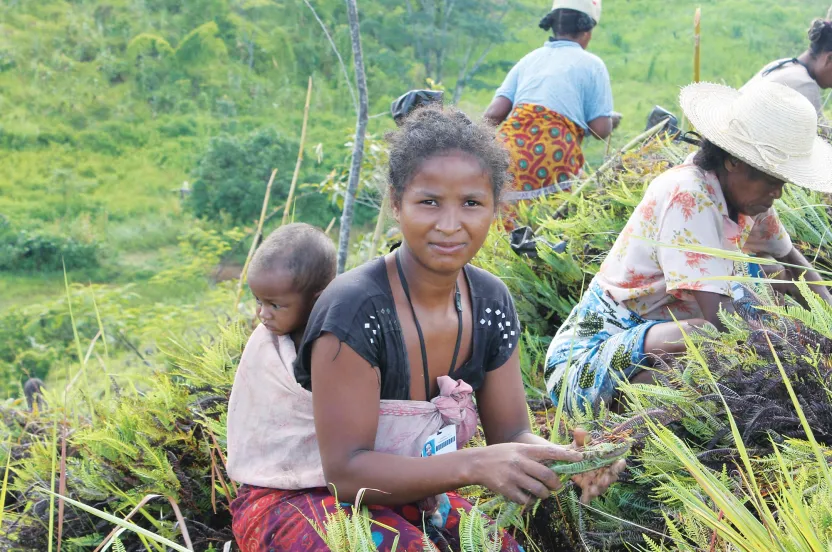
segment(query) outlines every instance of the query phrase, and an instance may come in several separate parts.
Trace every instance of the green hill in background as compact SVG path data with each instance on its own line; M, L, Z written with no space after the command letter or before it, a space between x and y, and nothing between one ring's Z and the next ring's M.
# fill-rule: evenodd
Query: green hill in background
M271 168L279 168L271 207L279 207L285 199L296 155L307 77L314 81L306 159L300 184L316 184L343 168L354 123L353 100L339 61L310 8L301 0L7 0L0 5L0 306L19 305L62 292L61 258L76 281L141 282L177 262L177 244L195 228L222 230L253 225ZM642 130L647 113L655 103L674 110L678 91L692 76L692 19L695 6L702 6L702 78L739 86L766 61L802 52L809 20L825 13L829 3L813 0L708 1L608 0L590 49L605 60L612 76L616 107L626 117L612 145ZM470 114L481 114L509 66L546 39L536 23L550 5L526 0L458 0L451 15L424 9L420 1L364 0L360 5L372 117L369 131L377 137L393 125L386 114L390 101L404 91L437 80ZM351 72L351 53L344 4L341 0L310 0ZM336 201L307 185L293 211L297 219L325 226L340 213ZM603 154L603 144L590 144L589 162L597 163ZM358 222L369 228L375 213L365 207ZM179 191L184 187L194 191L186 198Z

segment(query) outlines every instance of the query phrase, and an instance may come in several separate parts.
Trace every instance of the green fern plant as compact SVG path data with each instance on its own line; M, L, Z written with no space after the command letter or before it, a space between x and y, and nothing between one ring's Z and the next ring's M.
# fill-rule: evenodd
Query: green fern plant
M769 305L758 307L762 310L790 318L798 321L808 328L827 338L832 339L832 307L811 289L809 285L802 276L798 281L794 281L808 307L795 304L784 306L777 306Z
M461 552L499 552L502 546L502 535L498 524L486 517L480 509L478 501L472 507L470 511L458 510L460 516L459 529Z

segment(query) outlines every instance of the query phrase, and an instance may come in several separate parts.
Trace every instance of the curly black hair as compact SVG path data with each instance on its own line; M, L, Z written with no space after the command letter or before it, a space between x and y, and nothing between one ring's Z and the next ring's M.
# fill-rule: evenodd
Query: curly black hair
M815 19L812 23L808 31L808 37L810 41L810 51L813 56L832 51L832 21L819 19Z
M703 138L700 142L699 149L695 155L694 160L694 164L703 170L708 171L715 171L724 167L725 160L733 157L732 155L713 143Z
M293 288L300 293L318 292L324 289L336 276L336 251L332 240L320 229L305 223L292 223L280 227L274 231L260 244L252 258L248 271L250 275L281 269L289 271L293 279Z
M539 24L540 28L547 31L551 31L555 36L573 36L593 29L597 23L593 18L585 13L576 10L565 8L560 8L552 11L542 18Z
M725 161L729 159L733 159L744 164L747 168L749 178L756 179L763 177L768 176L765 172L759 170L750 164L737 158L717 145L703 138L700 142L699 146L700 148L695 155L693 160L694 164L703 170L715 172L724 168Z
M509 152L495 139L493 128L483 123L474 122L456 108L433 104L415 109L404 121L399 129L387 134L386 138L390 146L388 180L394 204L398 204L413 177L427 160L454 151L460 151L477 159L484 171L489 174L496 204L502 191L512 178L508 171L510 163Z

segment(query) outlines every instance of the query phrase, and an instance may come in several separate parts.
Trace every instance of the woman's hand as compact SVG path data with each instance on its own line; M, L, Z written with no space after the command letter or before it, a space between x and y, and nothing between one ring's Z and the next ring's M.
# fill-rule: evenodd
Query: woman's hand
M606 467L596 470L573 476L572 481L582 489L581 502L586 505L606 491L610 485L616 481L626 466L625 460L621 459L616 462ZM588 436L587 431L581 428L577 428L574 432L574 441L571 447L575 449L579 449L592 443Z
M558 490L561 486L560 477L544 464L555 462L580 462L584 456L572 445L567 447L551 444L545 445L513 443L504 443L476 449L478 454L472 466L474 471L472 480L511 501L521 505L531 505L538 499L548 498L552 491Z

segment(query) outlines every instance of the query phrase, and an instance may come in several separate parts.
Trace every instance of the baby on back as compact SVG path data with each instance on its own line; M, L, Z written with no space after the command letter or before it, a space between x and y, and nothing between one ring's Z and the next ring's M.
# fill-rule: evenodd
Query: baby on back
M295 381L293 368L296 352L315 302L326 287L336 276L336 252L333 242L320 230L307 224L296 223L283 226L271 233L258 248L250 264L247 281L257 303L257 315L261 323L255 330L247 343L236 374L229 403L227 427L228 459L228 473L233 480L250 485L281 488L280 472L273 467L280 465L279 454L290 453L273 440L278 436L272 431L278 422L276 398L290 396L302 390Z

